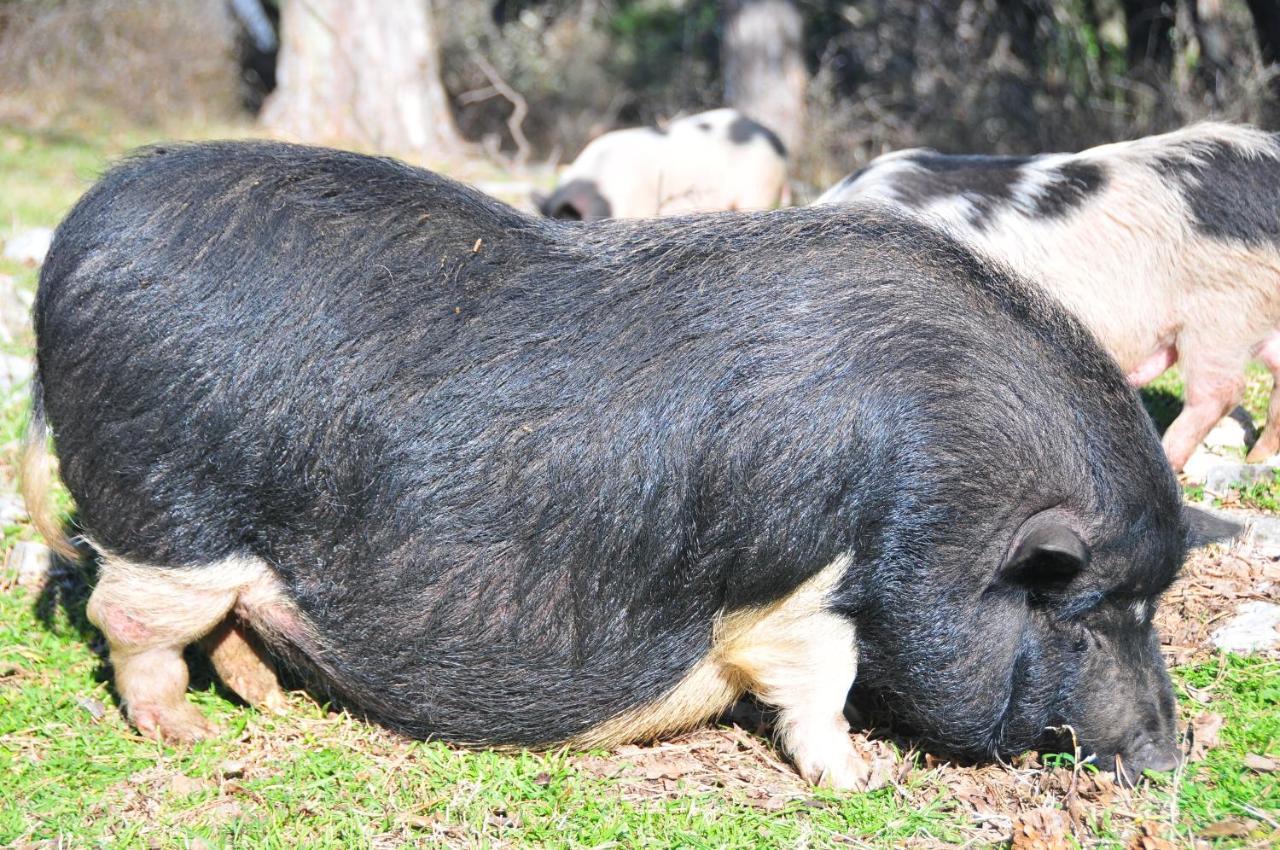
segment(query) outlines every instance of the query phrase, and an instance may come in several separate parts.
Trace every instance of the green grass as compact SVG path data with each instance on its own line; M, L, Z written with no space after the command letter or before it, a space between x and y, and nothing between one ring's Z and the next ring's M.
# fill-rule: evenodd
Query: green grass
M1280 756L1280 662L1249 660L1234 656L1224 656L1220 660L1180 669L1177 676L1184 707L1197 706L1185 686L1201 689L1212 687L1213 701L1210 708L1225 717L1220 746L1209 751L1204 761L1189 768L1179 790L1178 802L1185 823L1197 832L1228 817L1248 817L1259 821L1258 811L1280 820L1280 775L1252 772L1242 763L1246 754ZM1219 846L1246 846L1248 840L1224 841Z
M1249 483L1234 483L1230 485L1230 492L1226 496L1215 498L1215 504L1219 506L1241 507L1269 513L1280 513L1280 471L1271 475L1270 479L1264 479Z

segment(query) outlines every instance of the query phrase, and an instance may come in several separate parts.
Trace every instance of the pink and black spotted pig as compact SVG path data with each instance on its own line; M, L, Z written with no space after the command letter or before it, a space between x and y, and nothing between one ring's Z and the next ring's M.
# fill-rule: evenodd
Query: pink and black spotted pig
M1211 428L1242 399L1247 360L1257 356L1280 378L1280 137L1247 127L1205 122L1172 133L1092 148L1079 153L1024 157L947 155L920 148L884 154L825 193L816 203L843 204L873 200L888 202L941 223L972 246L1037 281L1088 325L1137 386L1150 382L1177 361L1187 385L1185 407L1162 437L1171 466L1180 471ZM1280 393L1272 394L1267 428L1247 457L1252 463L1267 459L1280 450Z

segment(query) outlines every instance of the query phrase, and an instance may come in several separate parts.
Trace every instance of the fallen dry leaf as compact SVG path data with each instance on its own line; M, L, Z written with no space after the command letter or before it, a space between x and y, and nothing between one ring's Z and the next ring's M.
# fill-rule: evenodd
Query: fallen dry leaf
M1175 846L1166 838L1161 835L1157 827L1149 823L1143 823L1138 831L1128 845L1127 850L1175 850Z
M1269 773L1280 770L1280 759L1273 758L1257 754L1249 753L1244 757L1243 762L1246 767L1258 773Z
M680 756L660 756L651 760L644 766L643 774L646 779L676 779L691 773L697 772L703 769L702 763L690 757Z
M744 802L753 807L761 809L768 812L777 812L784 808L787 802L786 798L769 794L763 791L753 791L746 794Z
M1235 816L1226 818L1206 827L1199 832L1201 837L1213 839L1220 838L1238 838L1247 837L1253 833L1260 825L1257 821L1247 818Z
M1038 808L1024 813L1014 818L1010 850L1068 850L1066 821L1061 811L1048 808Z
M410 829L423 830L428 831L432 829L436 821L435 817L416 814L408 814L400 817L400 822Z
M1220 733L1225 721L1222 715L1212 712L1205 712L1198 715L1191 721L1192 743L1189 760L1193 762L1203 760L1207 752L1218 745L1220 741Z
M106 709L103 703L98 699L91 697L81 697L77 699L77 705L88 713L95 722L102 720L106 713Z

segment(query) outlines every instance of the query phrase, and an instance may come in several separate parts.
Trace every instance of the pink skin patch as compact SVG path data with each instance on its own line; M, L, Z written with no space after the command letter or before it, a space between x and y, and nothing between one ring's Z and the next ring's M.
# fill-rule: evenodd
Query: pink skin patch
M119 607L109 607L105 613L105 621L102 629L111 636L115 642L127 645L141 645L147 642L152 636L152 630L145 624L136 618L128 611Z
M287 638L300 638L306 636L306 630L296 611L289 605L279 602L269 594L248 593L242 593L235 606L235 613L254 630Z
M1267 336L1264 340L1255 350L1254 354L1266 364L1273 372L1280 371L1280 330Z
M1128 382L1133 386L1142 386L1156 379L1174 364L1178 358L1178 352L1175 344L1171 343L1160 348L1128 373Z

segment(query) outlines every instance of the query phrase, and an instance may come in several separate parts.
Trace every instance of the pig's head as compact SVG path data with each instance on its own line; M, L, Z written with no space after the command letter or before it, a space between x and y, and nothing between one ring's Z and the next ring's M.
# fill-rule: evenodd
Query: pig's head
M1133 522L1088 525L1064 508L1045 509L1012 526L1012 534L993 533L990 544L977 553L956 534L939 548L947 563L967 555L971 564L998 564L995 568L965 570L934 566L913 592L881 593L859 626L858 695L863 703L887 712L895 723L944 751L972 758L1008 757L1029 749L1070 752L1076 744L1101 767L1118 770L1133 782L1146 770L1171 770L1177 763L1175 701L1151 621L1160 595L1173 580L1184 556L1184 535L1179 508L1158 497L1152 501L1167 512L1146 509Z
M536 193L533 199L539 210L545 217L567 220L594 221L611 217L612 209L608 199L602 194L595 180L583 178L574 178L562 183L549 197Z

